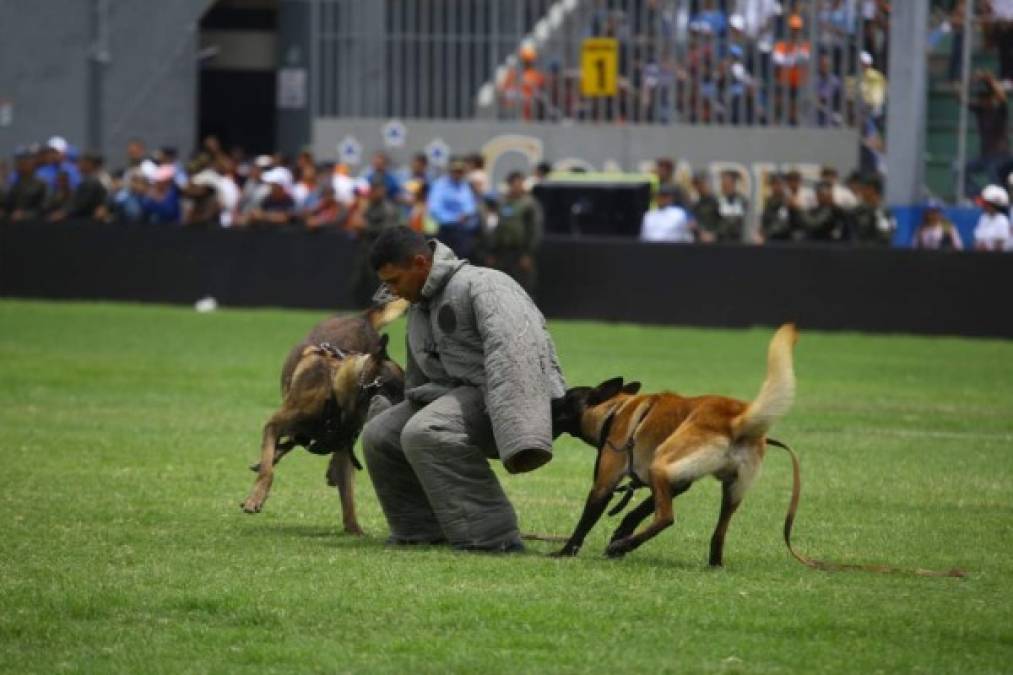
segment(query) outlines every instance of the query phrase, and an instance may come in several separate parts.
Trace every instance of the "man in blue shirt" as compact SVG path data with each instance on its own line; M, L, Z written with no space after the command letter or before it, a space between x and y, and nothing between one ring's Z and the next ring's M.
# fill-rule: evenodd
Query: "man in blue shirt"
M75 189L81 181L81 175L75 163L69 160L66 155L69 145L65 139L59 136L53 136L47 143L46 147L41 154L42 160L36 171L36 177L47 185L47 191L52 192L56 190L57 178L61 172L67 172L71 189Z
M389 157L383 152L378 152L373 155L370 168L362 175L367 184L372 184L374 175L381 175L385 184L387 199L396 203L399 198L401 191L401 186L399 180L389 168Z
M478 204L470 184L464 179L465 171L464 161L455 157L451 162L449 174L439 178L432 185L427 203L430 215L439 225L437 238L453 250L458 258L466 259L473 256L479 232Z

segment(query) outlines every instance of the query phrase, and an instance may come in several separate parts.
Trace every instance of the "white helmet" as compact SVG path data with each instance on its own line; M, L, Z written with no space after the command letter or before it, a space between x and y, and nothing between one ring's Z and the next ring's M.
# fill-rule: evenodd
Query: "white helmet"
M985 187L981 194L982 200L999 208L1006 208L1010 205L1008 195L1005 189L997 185L992 184Z

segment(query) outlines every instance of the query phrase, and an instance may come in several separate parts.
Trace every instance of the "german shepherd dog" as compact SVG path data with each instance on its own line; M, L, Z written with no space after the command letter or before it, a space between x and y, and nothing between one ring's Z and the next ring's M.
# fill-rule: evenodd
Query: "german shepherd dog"
M710 474L722 483L722 499L718 522L710 542L710 566L722 566L725 535L731 519L758 472L764 456L767 430L790 409L794 398L793 350L798 334L794 324L785 324L775 333L769 345L766 377L756 398L751 403L714 395L685 397L669 392L639 396L639 383L623 384L623 378L613 378L594 387L575 387L553 403L554 435L566 432L598 448L593 484L577 527L557 556L576 556L591 528L597 523L623 477L631 477L631 488L649 486L652 494L627 514L612 536L605 555L617 558L637 548L673 523L673 498L686 491L697 479ZM635 532L640 523L653 512L653 521L640 531Z
M382 394L393 402L403 400L404 372L387 354L387 335L380 336L378 331L406 311L408 302L396 300L358 314L329 318L316 325L303 340L292 348L283 364L281 378L282 406L267 422L263 430L260 462L250 468L258 474L249 496L241 505L244 511L255 514L261 511L270 491L275 466L294 446L302 446L316 454L331 454L326 476L328 484L338 488L342 507L344 531L354 534L363 534L356 517L353 489L353 468L362 469L353 452L353 447L364 424L370 400L374 394Z

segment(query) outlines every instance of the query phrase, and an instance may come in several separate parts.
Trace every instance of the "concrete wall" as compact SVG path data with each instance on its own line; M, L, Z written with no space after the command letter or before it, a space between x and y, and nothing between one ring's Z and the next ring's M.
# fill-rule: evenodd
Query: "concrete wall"
M79 148L101 150L114 168L121 163L127 138L138 135L151 146L176 145L183 154L191 150L195 140L197 76L197 36L200 17L213 0L0 0L0 105L9 100L13 116L6 126L0 123L0 154L7 155L20 143L43 142L53 134L62 135Z

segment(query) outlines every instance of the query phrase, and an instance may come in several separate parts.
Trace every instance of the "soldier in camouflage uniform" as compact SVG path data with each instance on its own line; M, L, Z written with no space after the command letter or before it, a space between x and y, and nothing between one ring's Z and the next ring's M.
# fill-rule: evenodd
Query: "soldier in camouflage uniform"
M486 264L509 275L523 287L528 294L533 294L536 279L535 256L543 234L543 216L540 204L525 190L525 176L516 170L507 176L507 191L499 206L497 225L488 233Z
M738 186L740 177L737 171L728 170L721 172L721 184L720 193L717 198L719 219L717 229L715 233L717 241L726 242L740 242L744 239L745 224L748 208L748 201L739 191Z
M713 194L709 174L705 172L697 172L693 178L693 185L697 198L691 209L693 217L699 227L700 241L706 243L715 241L720 224L720 216L717 198Z
M860 189L860 202L853 212L852 217L852 239L857 244L880 246L889 245L895 228L895 221L883 205L882 200L882 182L878 177L872 176L863 180Z
M768 176L769 193L766 199L760 220L761 230L764 241L796 241L804 237L804 233L797 227L798 215L797 211L791 204L786 191L783 177L779 174L773 173Z
M850 235L850 220L848 214L833 202L833 194L832 185L826 182L819 182L816 187L816 206L805 211L799 212L799 222L806 235L806 239L812 241L846 241Z

